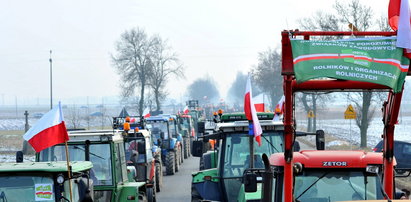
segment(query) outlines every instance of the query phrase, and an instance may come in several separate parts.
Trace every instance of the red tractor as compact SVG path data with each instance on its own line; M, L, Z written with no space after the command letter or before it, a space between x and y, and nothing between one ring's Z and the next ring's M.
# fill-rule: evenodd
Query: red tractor
M282 73L284 80L283 86L285 95L284 118L284 153L273 154L269 159L264 154L265 171L261 172L261 170L245 172L244 178L247 191L254 191L258 176L263 176L262 201L282 201L287 202L302 201L333 201L371 199L393 199L395 194L394 173L395 159L393 154L394 144L394 127L397 122L402 95L405 76L411 74L408 70L409 60L402 57L402 49L395 48L395 32L325 32L321 31L306 32L298 31L282 31ZM362 151L308 151L294 152L293 147L295 140L295 108L296 92L318 92L383 91L388 92L388 96L382 107L384 128L382 137L384 144L383 154L369 153ZM350 40L331 41L309 40L317 37L325 37L331 37L357 36L361 38ZM398 80L391 81L391 86L386 83L381 83L379 75L390 75L381 66L398 74L391 77ZM401 59L387 59L381 58L381 53L389 49L395 51ZM299 37L298 43L305 45L312 42L313 49L298 48L293 41ZM375 51L373 47L379 44L386 44L388 48ZM387 41L375 43L378 37L382 37ZM306 62L316 60L320 63L314 65ZM321 72L334 74L316 75ZM308 51L299 55L300 51ZM324 49L321 45L328 46Z

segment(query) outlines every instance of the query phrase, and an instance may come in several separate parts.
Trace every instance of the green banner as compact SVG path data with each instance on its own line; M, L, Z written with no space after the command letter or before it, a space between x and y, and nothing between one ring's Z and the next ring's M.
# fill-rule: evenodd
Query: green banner
M375 83L391 87L396 92L401 92L405 77L408 71L409 59L403 56L403 49L395 47L396 37L381 37L379 38L366 38L345 40L325 41L303 40L292 39L291 41L293 56L294 71L297 82L303 82L312 79L324 77L339 79L361 81Z

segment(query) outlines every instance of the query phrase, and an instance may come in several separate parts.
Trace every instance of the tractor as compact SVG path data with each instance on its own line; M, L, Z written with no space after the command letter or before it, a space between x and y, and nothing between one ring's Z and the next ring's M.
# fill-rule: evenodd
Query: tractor
M94 187L94 201L147 201L155 201L155 189L152 184L148 184L145 182L136 182L132 179L129 179L128 173L132 171L127 168L122 131L104 130L96 131L73 131L69 132L68 150L70 161L89 161L93 163L93 167L90 171L90 177L93 181ZM36 154L36 161L43 162L66 161L65 144L59 144L43 150Z
M396 162L393 154L394 148L394 129L397 122L402 96L404 80L409 73L409 60L403 56L403 50L395 46L395 32L328 32L318 31L308 32L287 30L282 32L282 73L284 80L285 105L284 110L284 152L275 154L270 157L263 155L264 169L254 170L250 169L244 173L245 192L262 194L262 201L268 202L321 201L366 200L384 199L389 201L395 197L395 169ZM348 150L330 151L307 151L293 152L296 123L295 116L296 94L300 92L318 93L343 92L371 92L378 91L387 92L388 96L382 107L384 129L382 137L384 146L383 153L369 153L365 151L352 151ZM318 37L354 37L360 38L328 41L318 39ZM258 182L262 182L260 188Z
M184 157L185 159L191 156L191 149L192 143L195 139L196 141L197 135L196 130L194 125L194 121L191 115L183 114L179 114L181 115L177 115L179 130L181 133L183 138L184 152Z
M179 134L178 129L176 117L171 115L159 115L157 116L152 116L146 119L147 127L151 132L152 138L153 143L157 146L161 148L161 152L162 162L166 169L167 175L173 175L178 172L181 165L183 161L183 149L182 141L183 139L181 134Z
M264 165L260 155L265 153L269 154L283 152L283 133L284 127L282 123L272 121L274 113L258 113L263 132L262 137L262 145L258 146L248 133L249 124L243 112L234 114L222 114L215 126L214 133L202 136L204 140L194 141L193 146L193 155L202 158L204 166L204 170L192 173L192 201L210 200L213 201L236 201L257 194L238 195L242 192L243 186L242 180L244 172L248 168L257 169L263 169ZM217 139L218 145L214 151L205 153L204 145L210 139ZM312 135L307 133L301 133L301 135ZM250 161L250 156L254 157ZM257 199L262 198L257 196Z
M90 170L93 166L91 162L83 161L74 161L70 162L71 171L71 175L69 178L67 169L68 169L66 161L55 161L51 162L30 162L8 163L0 163L0 201L53 201L58 202L70 200L70 191L71 193L72 201L93 201L93 180L90 179Z

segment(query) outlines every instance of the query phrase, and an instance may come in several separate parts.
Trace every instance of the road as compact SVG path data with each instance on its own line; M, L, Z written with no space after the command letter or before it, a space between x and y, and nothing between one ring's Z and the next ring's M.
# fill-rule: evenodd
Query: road
M180 170L175 175L167 176L163 176L163 186L161 192L157 193L157 202L186 202L191 201L191 173L199 170L199 159L201 158L195 157L189 157L188 159L184 159L184 163L180 166Z

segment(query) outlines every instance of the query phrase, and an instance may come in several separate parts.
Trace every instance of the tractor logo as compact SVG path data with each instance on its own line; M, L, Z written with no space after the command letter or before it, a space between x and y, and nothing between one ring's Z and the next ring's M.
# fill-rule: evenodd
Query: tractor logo
M338 166L342 167L343 166L347 166L347 162L339 161L325 161L327 162L323 162L323 166L325 167Z

